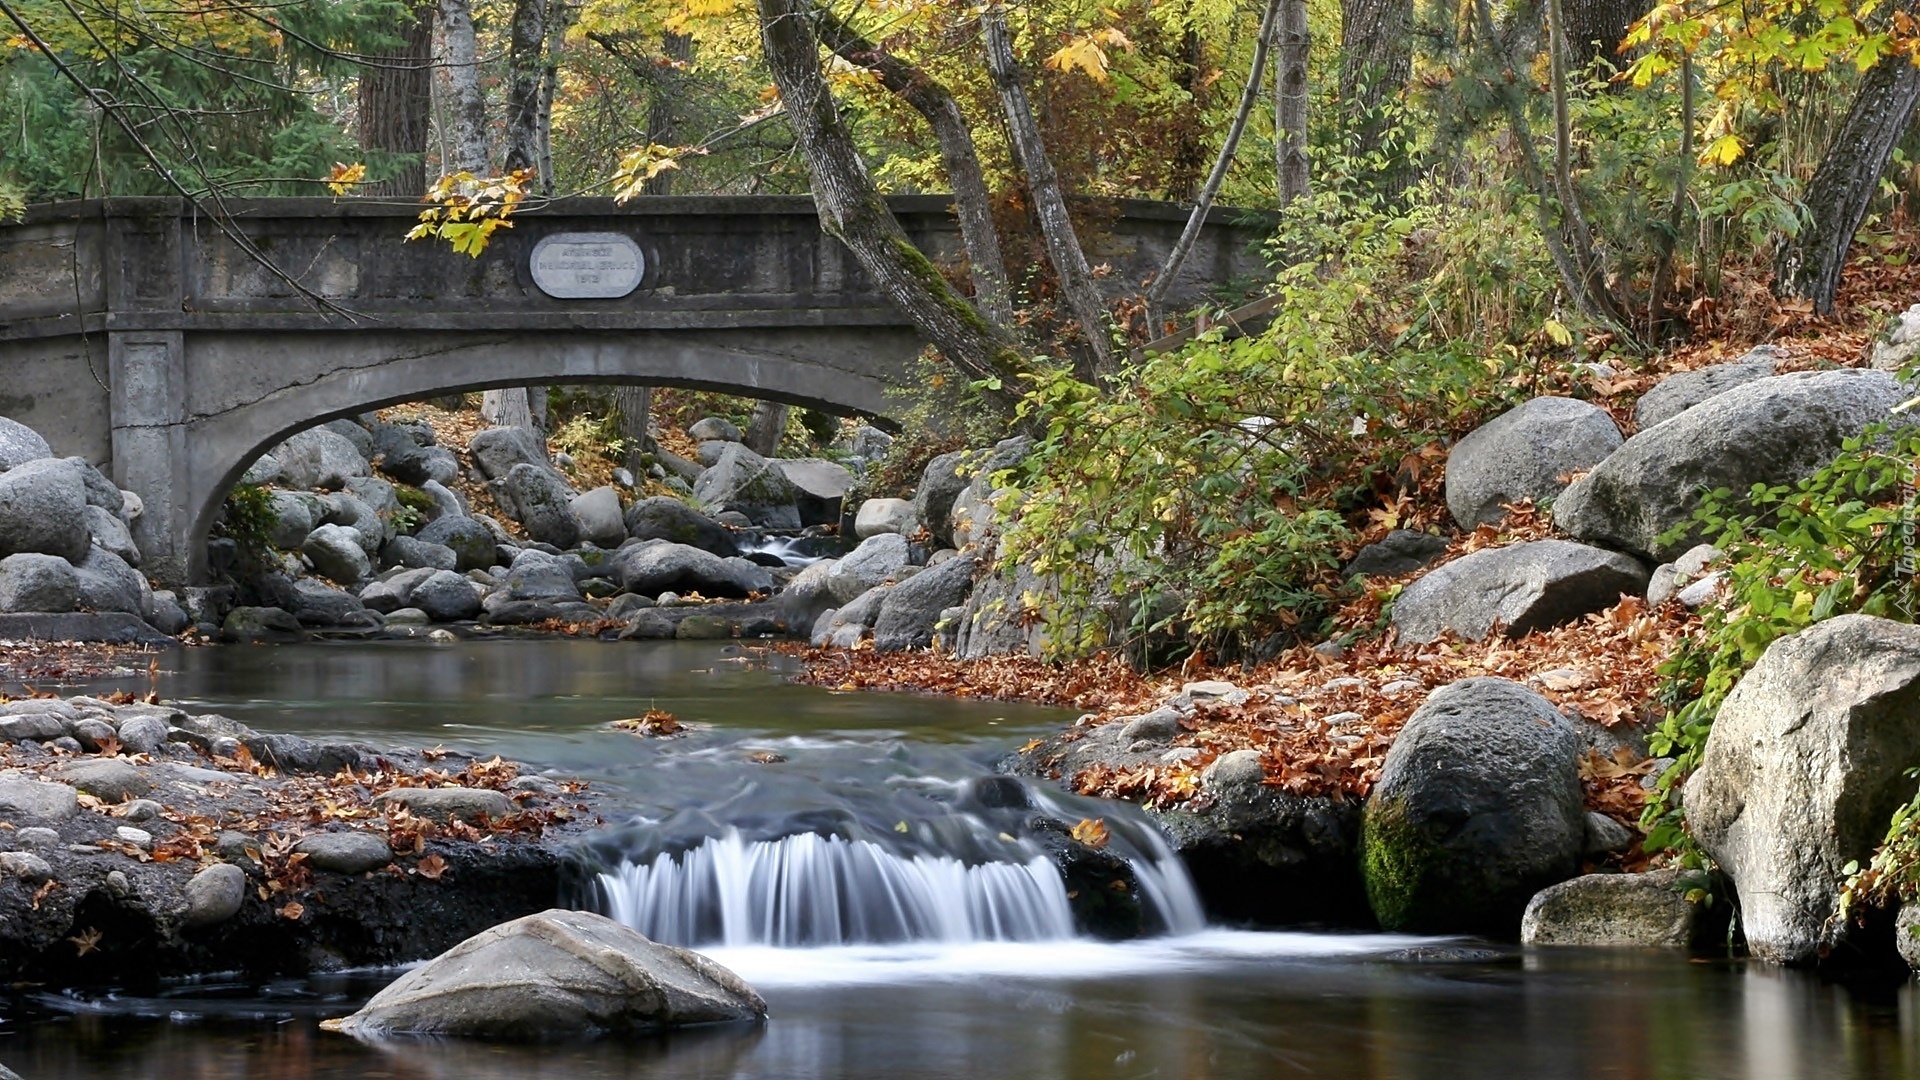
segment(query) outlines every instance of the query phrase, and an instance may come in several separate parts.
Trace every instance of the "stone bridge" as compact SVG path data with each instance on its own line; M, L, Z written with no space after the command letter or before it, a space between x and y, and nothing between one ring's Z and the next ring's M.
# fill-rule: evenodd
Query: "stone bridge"
M145 502L136 536L155 579L176 586L202 577L206 533L227 491L259 453L297 431L334 418L435 395L522 384L620 382L682 386L774 399L841 414L885 417L889 388L905 383L923 341L870 283L841 245L821 232L810 198L778 196L565 201L517 216L477 259L454 253L442 242L401 242L418 208L362 200L274 199L229 202L225 227L174 198L114 199L37 206L18 224L0 227L0 413L38 429L60 454L85 456ZM1187 211L1165 203L1112 203L1083 237L1093 262L1109 264L1115 291L1134 289L1156 267L1183 226ZM1209 287L1258 276L1264 223L1216 210L1174 291L1178 300L1198 300ZM897 197L891 204L915 243L942 265L959 265L962 246L947 198ZM230 229L325 304L318 303L249 255Z

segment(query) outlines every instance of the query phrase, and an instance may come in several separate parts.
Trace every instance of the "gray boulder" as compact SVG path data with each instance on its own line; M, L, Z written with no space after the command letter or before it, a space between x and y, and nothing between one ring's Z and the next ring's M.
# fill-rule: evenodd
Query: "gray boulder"
M66 612L74 610L79 598L79 581L72 565L58 556L36 553L18 553L0 559L0 612Z
M825 610L836 607L838 603L830 589L829 578L838 560L825 559L807 566L785 584L777 597L776 604L789 625L803 628L813 626Z
M873 624L874 648L878 651L896 651L925 648L933 643L937 625L944 610L961 604L971 590L976 563L972 555L962 555L917 574L887 591Z
M1779 353L1770 346L1760 346L1735 361L1671 375L1647 391L1635 406L1635 421L1641 430L1648 429L1724 392L1774 375Z
M1678 869L1632 874L1589 874L1553 885L1533 896L1521 919L1521 942L1527 945L1558 945L1591 947L1686 948L1694 943L1704 922L1700 906L1686 899L1687 887Z
M576 602L582 599L571 568L566 559L529 548L521 551L515 556L499 591L489 597L489 601L523 601Z
M854 474L836 462L818 458L779 459L775 462L797 494L795 504L803 526L836 524L840 521L842 504L845 496L855 483Z
M402 806L416 816L437 821L473 821L504 818L513 812L512 803L504 793L492 789L459 787L440 787L436 788L395 788L375 797L375 805L381 807Z
M51 554L76 562L84 558L90 542L85 515L86 489L82 472L71 461L46 457L23 462L0 474L0 557L23 552Z
M187 908L181 923L189 930L224 923L238 913L245 900L247 881L246 873L237 865L223 862L201 869L190 879L183 890Z
M135 544L125 523L116 515L100 506L89 504L85 507L86 524L92 543L117 556L132 566L137 567L141 564L141 553Z
M352 530L361 549L371 559L392 536L390 522L380 516L372 506L358 497L346 492L326 494L319 499L324 509L321 524L343 526Z
M319 626L328 627L369 625L375 621L364 604L352 594L310 578L304 578L294 582L291 599L291 609L297 621L304 626Z
M1447 545L1445 538L1433 534L1396 528L1380 541L1361 548L1343 572L1344 576L1398 575L1424 568L1445 552Z
M617 490L611 486L604 486L574 497L568 505L577 525L579 538L608 549L617 548L628 536Z
M447 486L445 481L429 480L419 486L421 491L433 499L434 507L430 516L431 521L447 516L460 517L468 516L470 512L469 506L463 496Z
M706 417L696 422L687 429L688 435L697 442L718 441L737 443L741 442L744 436L740 428L732 422L720 417Z
M482 602L479 586L460 574L447 570L436 570L408 590L405 603L424 612L435 622L466 621L474 618L481 612Z
M833 566L827 577L827 587L833 598L841 604L849 603L869 590L896 575L910 562L910 545L905 537L895 533L881 533L867 539Z
M319 523L319 515L325 511L317 499L307 493L287 491L273 491L270 495L269 511L272 517L268 525L268 539L274 547L284 550L299 550L313 529Z
M50 821L65 821L76 816L79 810L76 788L69 785L38 780L23 772L11 771L0 774L0 814Z
M223 641L243 643L264 642L288 642L301 640L304 636L300 625L293 615L279 608L243 606L229 610L222 623L219 636Z
M867 636L876 622L889 594L896 587L892 585L880 585L869 590L841 608L832 610L821 615L815 626L813 636L819 640L815 643L841 648L852 648Z
M250 464L241 476L239 483L252 486L267 486L284 482L283 471L277 458L272 453L263 453Z
M87 504L107 511L115 517L130 520L134 515L127 514L126 497L115 485L90 462L83 458L75 456L66 459L79 470L86 489Z
M517 464L495 488L502 497L503 504L534 540L564 548L573 546L580 538L580 526L570 507L575 493L559 474L545 465Z
M740 554L733 532L677 498L669 496L655 496L635 502L625 513L625 527L629 536L637 541L659 539L703 549L722 558Z
M380 869L392 861L393 853L385 839L371 833L353 831L316 833L303 838L295 846L294 851L308 855L308 865L318 870L344 874L358 874Z
M1468 678L1435 691L1405 724L1390 750L1366 806L1362 834L1362 868L1369 900L1378 919L1387 929L1420 932L1478 932L1510 937L1517 932L1523 910L1537 891L1571 877L1578 872L1585 837L1584 798L1577 766L1581 743L1572 725L1548 700L1518 684L1500 678Z
M372 568L360 531L344 525L328 524L314 528L301 549L318 573L344 585L354 586L371 576Z
M1555 526L1575 537L1664 561L1702 541L1698 527L1680 529L1671 540L1660 539L1677 526L1688 525L1705 492L1724 487L1740 495L1756 484L1792 483L1832 461L1846 439L1859 436L1868 425L1885 419L1904 396L1890 373L1860 370L1837 370L1773 376L1730 389L1638 434L1558 497L1553 508Z
M370 468L365 458L351 440L327 427L319 427L297 433L272 451L272 456L279 462L283 479L291 488L341 490L349 478L370 475Z
M97 758L69 762L58 767L56 776L81 792L111 803L118 803L150 794L153 788L152 782L138 767L121 758Z
M1542 501L1557 495L1567 485L1566 475L1591 469L1622 444L1622 436L1608 412L1592 404L1568 398L1546 397L1533 399L1485 423L1454 446L1448 455L1445 474L1445 495L1449 511L1459 526L1468 529L1505 519L1503 505L1525 499Z
M1024 459L1031 449L1031 440L1022 436L1001 441L990 450L959 451L933 458L925 469L914 499L915 516L930 533L936 546L945 547L955 546L950 517L954 501L977 475L988 475L1009 468Z
M1848 862L1866 863L1885 833L1893 812L1913 796L1916 782L1905 774L1920 755L1920 627L1862 615L1844 615L1774 642L1721 704L1700 762L1684 789L1684 807L1692 834L1734 882L1749 948L1756 956L1779 963L1811 963L1844 941L1848 922L1838 916L1838 898Z
M370 460L374 453L374 444L372 435L368 428L352 419L341 418L324 423L321 428L339 435L352 445L361 458Z
M44 438L28 426L4 417L0 417L0 472L5 472L29 461L53 457L51 448Z
M459 567L459 558L452 548L442 544L424 542L414 536L395 536L382 550L382 561L387 564L411 568L424 568L453 570Z
M153 613L146 619L152 626L163 634L177 635L185 631L192 621L178 601L176 594L169 590L159 590L152 593Z
M911 501L893 498L880 498L864 500L857 512L855 523L855 536L862 540L884 533L893 533L910 536L919 530L920 524Z
M74 565L78 604L81 608L97 612L122 612L145 619L153 613L153 591L146 578L117 556L96 546L88 551L85 558Z
M355 1036L376 1038L399 1033L523 1042L547 1042L593 1036L632 1036L681 1025L765 1019L766 1003L736 975L698 953L656 943L608 918L584 912L554 909L488 929L399 978L352 1016L323 1025Z
M1916 355L1920 353L1920 304L1916 304L1893 319L1873 344L1870 362L1871 367L1876 370L1896 372L1912 364Z
M495 561L496 540L492 531L479 519L463 516L443 516L430 523L416 534L416 538L423 543L443 546L452 550L458 559L456 569L463 571L491 568Z
M1644 565L1627 555L1559 540L1542 540L1477 551L1433 569L1407 586L1394 603L1392 621L1402 642L1424 643L1448 631L1473 640L1483 639L1497 624L1512 638L1614 605L1622 594L1638 596L1644 592L1650 575Z
M627 546L615 555L611 576L625 591L653 597L666 590L680 593L699 592L702 596L740 598L771 591L773 583L767 568L738 557L723 559L709 552L686 545L656 540Z
M543 438L531 428L519 427L494 427L476 434L469 443L469 452L484 478L491 480L502 479L517 465L531 465L544 468L549 466Z
M694 482L693 492L700 504L713 513L732 511L743 514L754 524L765 528L793 530L803 526L797 507L798 492L779 466L740 444L728 444L715 463Z

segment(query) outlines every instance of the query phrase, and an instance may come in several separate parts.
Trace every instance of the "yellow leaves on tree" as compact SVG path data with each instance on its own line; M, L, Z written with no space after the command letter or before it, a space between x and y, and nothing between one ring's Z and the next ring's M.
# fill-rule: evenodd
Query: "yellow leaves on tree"
M429 205L419 216L419 223L405 236L408 241L430 237L446 240L455 251L477 259L496 229L513 227L510 217L526 198L534 173L530 170L517 170L503 177L480 177L470 172L460 172L444 176L431 187L425 198Z
M1104 28L1071 39L1044 61L1047 67L1064 72L1079 70L1098 83L1106 82L1109 70L1108 47L1132 51L1132 42L1116 28Z
M336 162L332 168L326 184L329 190L336 196L343 196L365 179L366 167L364 163L347 164Z
M646 183L666 171L679 169L681 158L705 154L707 150L694 146L667 147L653 142L623 156L616 169L614 180L614 197L617 203L623 203L643 193Z

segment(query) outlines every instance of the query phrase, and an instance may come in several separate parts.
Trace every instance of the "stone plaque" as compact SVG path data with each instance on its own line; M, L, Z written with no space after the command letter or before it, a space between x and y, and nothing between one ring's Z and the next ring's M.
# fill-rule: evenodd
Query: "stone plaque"
M536 286L553 298L621 298L636 290L644 276L645 258L638 244L630 236L608 232L555 233L537 241L531 256L531 274Z

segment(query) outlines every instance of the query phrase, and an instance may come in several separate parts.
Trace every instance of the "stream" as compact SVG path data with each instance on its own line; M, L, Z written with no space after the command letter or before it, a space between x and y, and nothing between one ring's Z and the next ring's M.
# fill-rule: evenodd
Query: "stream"
M1183 872L1149 822L1133 807L1035 791L1025 795L1060 820L1100 817L1133 867L1154 936L1116 944L1075 936L1066 890L991 766L1013 746L1056 729L1073 714L1027 705L825 690L786 682L794 662L744 644L515 639L439 644L420 642L198 648L163 657L159 693L191 711L217 711L261 730L504 755L554 777L582 777L601 793L607 824L593 846L609 869L587 903L661 940L700 948L753 983L772 1008L764 1027L682 1031L650 1039L527 1049L415 1040L371 1046L317 1031L318 1019L347 1014L392 978L392 972L352 972L258 985L212 979L170 986L151 996L106 992L54 994L19 986L0 1000L0 1060L26 1078L563 1078L1434 1077L1892 1077L1920 1075L1920 999L1910 987L1865 992L1758 965L1645 952L1549 950L1378 934L1255 931L1207 924ZM670 711L687 729L673 738L643 738L607 725L652 709ZM84 689L146 691L146 677Z

